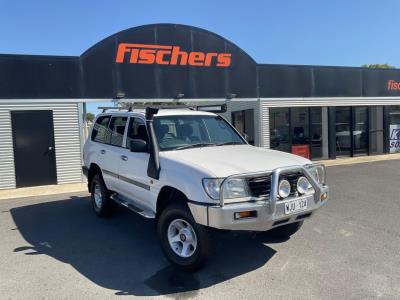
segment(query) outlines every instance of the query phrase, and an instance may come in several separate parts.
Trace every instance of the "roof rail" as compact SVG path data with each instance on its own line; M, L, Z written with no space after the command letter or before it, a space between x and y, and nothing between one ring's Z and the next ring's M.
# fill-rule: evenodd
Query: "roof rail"
M218 105L186 105L182 104L174 105L168 105L162 104L158 105L154 104L145 104L142 103L138 104L134 104L127 107L98 107L104 114L108 110L114 109L115 110L125 110L130 112L134 109L145 109L150 108L157 111L152 114L157 114L159 109L187 109L200 111L204 111L216 113L223 113L227 111L227 107L226 103Z
M108 110L114 109L115 110L124 110L131 111L133 110L129 107L130 108L120 107L99 107L97 108L102 110L102 113L104 113Z

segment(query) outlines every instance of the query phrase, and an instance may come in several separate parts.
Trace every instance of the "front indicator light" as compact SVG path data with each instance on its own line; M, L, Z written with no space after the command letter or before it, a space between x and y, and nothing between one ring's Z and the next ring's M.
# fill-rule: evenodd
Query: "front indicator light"
M253 218L257 217L257 212L255 211L243 211L239 212L235 212L234 215L234 219L236 220L246 218Z
M325 201L328 197L328 195L326 192L322 194L321 195L320 197L321 201Z

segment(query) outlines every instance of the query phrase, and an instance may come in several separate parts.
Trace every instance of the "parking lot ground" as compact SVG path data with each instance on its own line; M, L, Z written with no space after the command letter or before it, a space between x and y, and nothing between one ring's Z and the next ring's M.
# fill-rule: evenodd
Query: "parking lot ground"
M99 219L93 214L87 193L80 193L4 200L0 201L0 299L95 299L128 298L136 296L185 299L193 298L218 299L400 299L400 159L353 165L333 166L328 168L328 180L331 190L329 202L312 218L306 222L301 230L289 240L275 240L265 234L241 233L230 233L217 236L215 252L206 267L200 272L193 274L182 273L171 268L161 253L153 223L121 208L111 219Z

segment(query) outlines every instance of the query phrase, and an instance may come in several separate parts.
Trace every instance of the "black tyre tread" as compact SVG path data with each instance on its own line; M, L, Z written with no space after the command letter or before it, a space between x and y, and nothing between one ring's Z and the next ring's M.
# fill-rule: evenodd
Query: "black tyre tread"
M210 233L207 227L197 224L193 218L187 205L180 203L173 203L166 207L161 214L157 226L157 230L162 250L168 260L176 267L181 270L188 272L193 272L198 270L203 267L208 257L209 257L211 248ZM170 247L166 232L171 221L177 218L184 219L190 223L194 229L196 233L198 243L196 252L191 258L182 258L176 255Z
M95 174L91 182L91 192L92 190L91 196L93 208L96 214L100 217L110 217L113 213L115 209L116 204L115 203L110 197L111 193L107 188L101 175L99 174ZM94 194L94 185L97 181L100 185L101 190L103 195L103 205L101 209L99 209L96 207L93 194Z

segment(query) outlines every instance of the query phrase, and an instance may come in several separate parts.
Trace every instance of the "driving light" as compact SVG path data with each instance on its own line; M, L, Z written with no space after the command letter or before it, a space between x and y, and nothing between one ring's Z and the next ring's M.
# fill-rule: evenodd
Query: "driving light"
M291 187L289 181L285 179L284 179L279 182L278 193L281 198L285 198L289 196L290 195Z
M310 184L307 178L303 176L302 176L298 178L297 183L297 189L298 193L303 194L305 194L308 190L310 186Z

